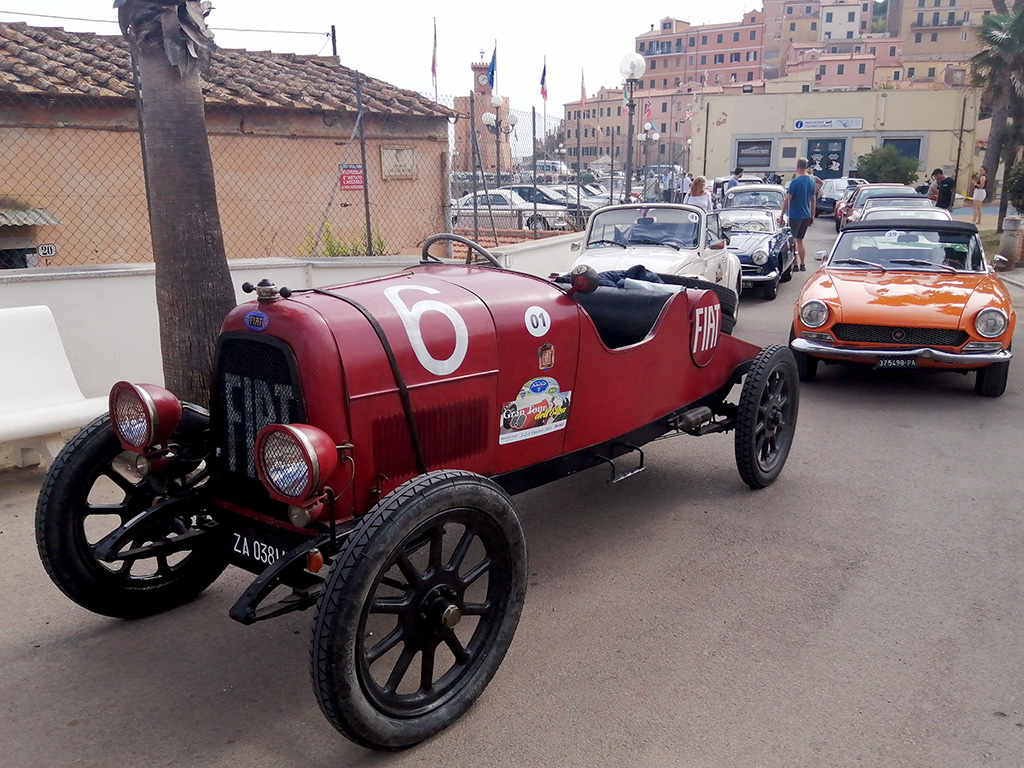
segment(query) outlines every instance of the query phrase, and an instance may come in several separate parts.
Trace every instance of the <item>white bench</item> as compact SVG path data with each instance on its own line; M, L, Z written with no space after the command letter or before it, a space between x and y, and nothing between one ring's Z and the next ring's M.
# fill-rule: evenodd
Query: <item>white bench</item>
M77 384L51 311L47 305L0 309L0 443L12 443L15 466L24 467L50 463L63 445L61 432L82 426L107 410L107 397L85 398Z

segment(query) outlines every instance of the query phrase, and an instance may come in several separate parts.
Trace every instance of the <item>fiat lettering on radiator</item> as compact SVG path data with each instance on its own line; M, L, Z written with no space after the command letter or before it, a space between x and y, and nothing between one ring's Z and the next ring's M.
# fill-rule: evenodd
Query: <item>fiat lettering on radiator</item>
M292 423L291 404L296 396L291 385L270 383L261 379L226 373L223 378L224 388L225 416L230 436L226 444L226 460L229 471L234 472L244 471L249 477L257 478L253 449L256 436L263 427L276 423ZM242 435L238 436L238 427L241 427Z

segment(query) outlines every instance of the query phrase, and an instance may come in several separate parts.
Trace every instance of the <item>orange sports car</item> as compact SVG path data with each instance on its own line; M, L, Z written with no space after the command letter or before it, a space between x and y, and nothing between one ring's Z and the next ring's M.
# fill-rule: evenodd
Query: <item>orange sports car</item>
M998 397L1005 391L1011 354L1010 347L1016 318L1007 289L986 260L976 226L961 221L906 220L853 222L844 229L820 269L805 284L795 306L790 346L796 357L801 381L813 380L819 361L869 364L879 369L904 369L913 368L976 373L975 390L981 396Z

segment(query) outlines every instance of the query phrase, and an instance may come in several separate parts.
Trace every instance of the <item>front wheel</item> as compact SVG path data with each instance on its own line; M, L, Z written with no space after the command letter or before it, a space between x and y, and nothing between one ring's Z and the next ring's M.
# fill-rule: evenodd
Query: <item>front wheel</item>
M977 371L975 381L975 394L986 397L999 397L1004 394L1008 377L1009 361L992 364Z
M314 689L323 713L340 732L360 745L373 749L396 750L414 745L446 728L467 710L497 670L511 642L523 606L528 572L525 539L512 501L498 485L473 473L452 470L432 472L404 483L371 509L334 562L319 604L312 637L311 670Z
M109 563L95 556L96 546L106 535L161 500L135 468L135 454L123 452L106 413L81 430L60 452L46 475L37 505L36 524L37 547L44 566L51 579L68 597L91 612L118 618L139 618L176 607L195 598L223 572L227 564L227 549L220 535L199 524L206 519L201 508L160 524L132 542Z
M799 398L795 361L789 348L773 345L763 349L755 359L744 380L738 407L735 446L736 463L741 477L748 486L754 489L766 487L778 477L788 457L796 427Z
M547 230L548 226L546 220L540 216L530 217L527 223L527 228L533 231L540 231Z
M770 282L762 284L760 288L761 294L764 299L771 301L775 299L778 296L779 280L774 280Z

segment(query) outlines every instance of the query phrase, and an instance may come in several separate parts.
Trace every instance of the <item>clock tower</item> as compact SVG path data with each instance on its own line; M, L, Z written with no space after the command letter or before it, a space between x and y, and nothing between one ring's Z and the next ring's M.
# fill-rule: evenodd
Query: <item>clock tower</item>
M480 62L470 65L473 73L474 91L479 101L481 98L486 97L486 103L490 105L490 98L493 94L493 90L488 83L489 79L488 75L489 63L485 62Z

